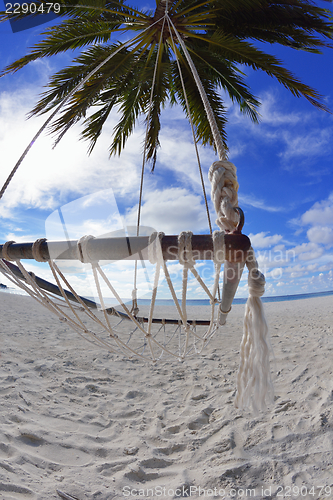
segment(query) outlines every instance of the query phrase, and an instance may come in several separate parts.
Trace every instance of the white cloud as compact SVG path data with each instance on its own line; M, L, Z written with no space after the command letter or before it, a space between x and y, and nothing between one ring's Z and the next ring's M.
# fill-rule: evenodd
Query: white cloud
M79 125L70 129L56 148L52 149L53 139L43 133L33 146L20 166L4 196L0 208L0 216L7 219L14 218L16 208L36 208L48 212L57 208L71 199L94 194L96 198L101 196L100 188L112 189L117 198L127 207L130 215L138 210L133 206L138 203L142 160L142 148L144 129L139 127L130 138L121 156L108 158L108 150L112 130L117 120L114 114L109 120L101 137L90 157L87 156L87 143L79 140ZM182 130L184 121L173 128L164 128L161 137L164 146L159 152L158 161L154 175L150 175L149 166L145 167L144 188L144 204L143 215L153 227L162 227L167 231L173 232L190 228L195 232L203 230L208 227L205 218L206 211L202 204L203 196L194 148L189 131ZM0 185L4 182L20 155L46 118L34 118L28 121L24 117L35 103L29 87L19 93L11 94L7 92L0 93L0 146L2 153L2 168L0 174ZM216 158L212 150L201 148L201 153L205 181L208 185L207 172L210 165ZM163 189L157 189L157 185L166 185L171 171L177 186L163 194ZM174 212L170 211L171 203L174 207ZM211 186L205 185L208 192ZM176 116L179 110L175 107Z
M302 215L301 219L301 223L304 225L310 224L315 225L333 225L333 191L327 199L317 202L307 211Z
M244 115L240 111L238 107L233 105L227 96L226 101L229 107L230 122L236 124L242 123L242 127L247 126L247 128L251 128L253 132L262 134L264 129L267 132L267 128L262 127L263 124L274 127L281 127L281 125L292 125L309 120L310 116L310 113L305 113L285 112L281 111L283 107L278 91L265 91L260 97L261 105L259 109L260 117L260 128L249 119L244 119Z
M278 287L284 287L286 284L286 282L279 282L275 285Z
M77 239L84 235L91 234L95 236L99 236L107 233L121 230L125 236L124 222L120 214L114 194L112 189L107 189L75 200L61 207L47 217L45 224L46 235L48 239L53 240Z
M309 264L306 268L308 271L313 272L318 270L318 263L311 263L313 264Z
M333 229L329 227L323 226L314 226L307 231L307 235L310 242L319 243L325 245L329 247L333 245Z
M236 106L230 107L229 116L229 127L232 131L232 140L237 143L236 155L247 151L251 159L256 161L261 154L259 146L272 146L272 154L282 159L283 168L295 168L295 160L307 162L306 175L311 177L317 179L319 167L323 169L319 173L329 175L329 170L325 164L321 167L316 160L319 157L328 157L332 150L333 127L330 121L320 120L319 116L311 108L295 112L284 99L282 92L278 89L265 92L260 96L261 104L259 111L261 116L259 126L253 123L250 119L246 119ZM312 169L308 165L310 159L314 164Z
M262 103L260 108L261 122L264 123L276 126L287 125L285 124L294 125L300 122L303 122L309 119L309 114L291 112L289 113L284 113L280 111L282 107L277 98L277 94L270 92L265 92L261 101Z
M283 268L275 268L269 273L267 273L267 276L269 276L273 278L274 279L281 279L281 278L283 274Z
M192 193L184 188L168 188L163 190L155 190L145 194L143 203L141 220L143 225L152 227L159 231L163 231L167 234L177 234L182 231L189 230L196 234L206 230L209 233L205 207L202 202L202 197ZM136 224L137 208L135 207L128 211L125 217L127 226Z
M283 236L278 234L272 235L267 235L270 233L266 232L259 232L261 233L253 234L249 234L249 237L254 248L266 248L271 247L271 246L276 244L282 240Z
M317 243L311 242L306 243L306 242L296 246L295 247L291 249L293 250L300 260L310 260L315 259L321 257L324 251L322 247L320 247Z
M164 125L161 131L161 138L160 136L161 147L158 153L157 171L171 171L176 177L177 181L186 186L190 187L198 192L202 193L202 187L200 178L198 161L189 125L185 119L177 121L171 128L169 121ZM212 148L206 148L198 145L198 151L200 164L202 171L206 191L209 193L211 188L208 178L208 171L210 166L217 158Z
M286 149L279 155L286 160L298 157L316 157L326 155L331 152L331 148L333 129L329 128L323 129L317 129L312 129L309 133L301 135L296 135L294 129L290 131L286 129L282 134L282 138L286 145Z
M328 263L323 265L318 268L319 271L321 272L332 271L333 269L333 261L329 262Z
M33 207L50 211L63 202L70 193L75 193L79 196L109 187L120 194L126 192L127 197L134 197L138 191L140 162L138 160L138 152L141 146L141 131L136 132L130 139L129 146L121 158L115 157L108 159L108 132L115 122L111 119L105 134L91 156L87 157L87 143L78 141L78 127L71 129L56 148L52 150L53 140L48 136L42 135L35 143L17 171L2 200L1 209L2 216L8 217L9 213L17 206ZM28 88L19 94L1 93L0 98L0 146L2 153L2 167L0 175L0 182L3 183L24 150L45 119L35 118L28 121L24 117L34 103Z
M285 211L285 207L275 207L270 205L264 200L260 199L255 196L247 194L243 193L239 194L239 201L241 205L246 205L266 211L271 212L278 212Z
M290 251L293 251L299 260L305 261L318 259L317 264L331 258L329 254L327 254L327 249L333 246L333 193L331 193L328 198L317 202L299 218L292 222L296 222L301 229L307 226L311 226L307 231L307 235L308 241L291 248Z

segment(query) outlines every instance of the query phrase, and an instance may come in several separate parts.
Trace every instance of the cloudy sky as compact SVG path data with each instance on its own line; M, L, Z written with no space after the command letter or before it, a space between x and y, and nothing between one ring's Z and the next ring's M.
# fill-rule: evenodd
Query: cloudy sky
M229 103L227 134L230 152L229 159L237 166L239 183L239 203L245 213L244 233L250 236L261 268L267 279L266 295L281 295L333 290L333 115L316 109L304 99L297 99L267 76L247 70L248 83L262 103L260 125L254 124ZM136 224L144 128L138 128L120 157L108 157L108 147L116 118L113 114L92 154L87 156L87 143L79 140L80 126L70 130L57 147L52 150L53 138L45 134L34 144L0 203L0 240L31 241L44 236L50 239L64 238L59 232L59 213L64 217L69 235L74 238L86 234L99 235ZM173 108L164 111L159 157L154 174L146 170L144 181L142 224L172 235L188 229L197 234L209 232L190 127L179 109ZM70 62L70 54L31 63L25 70L0 79L0 186L43 122L43 118L26 119L26 115L33 106L49 76ZM272 47L272 51L285 61L286 66L306 83L318 89L328 107L333 111L333 51L325 50L324 55L313 55ZM27 52L28 47L37 42L45 25L14 33L8 23L0 25L0 64L2 68ZM210 188L207 175L210 165L216 159L212 150L206 148L200 150L207 192ZM246 297L247 289L244 275L237 296ZM198 297L198 286L192 285L192 297ZM210 203L211 215L214 222L214 209ZM47 276L47 272L39 268L38 273ZM5 4L0 0L1 11Z

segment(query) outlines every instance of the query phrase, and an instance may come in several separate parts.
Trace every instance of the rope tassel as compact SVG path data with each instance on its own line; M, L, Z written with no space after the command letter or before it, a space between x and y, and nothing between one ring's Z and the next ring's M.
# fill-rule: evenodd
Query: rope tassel
M255 413L265 408L267 403L273 401L273 387L270 372L269 355L270 347L268 330L261 298L265 290L265 277L259 270L252 246L248 253L246 264L249 272L248 276L249 296L245 309L244 328L240 351L240 365L237 378L237 390L235 402L235 406L241 409L249 407L252 400L252 406Z

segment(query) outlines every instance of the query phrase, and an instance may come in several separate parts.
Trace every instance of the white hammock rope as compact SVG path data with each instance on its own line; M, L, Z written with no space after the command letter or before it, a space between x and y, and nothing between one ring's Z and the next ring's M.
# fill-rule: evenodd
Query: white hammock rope
M173 51L175 55L178 71L180 78L184 96L186 105L189 122L190 123L193 140L197 161L200 178L205 204L208 223L211 235L213 233L212 228L211 221L205 187L202 170L199 152L198 149L194 126L191 114L183 76L175 44L174 39L172 35L171 25L171 21L167 13L167 8L165 16L167 21L172 43Z
M270 374L269 353L270 347L269 334L262 302L260 298L265 293L265 276L258 270L258 266L252 246L247 254L246 263L249 273L248 277L249 295L245 310L243 333L240 351L240 365L237 380L237 390L235 405L242 409L251 405L255 412L264 408L267 402L272 402L273 396L273 387ZM222 231L234 231L237 224L235 207L239 204L237 193L239 185L237 180L236 167L227 160L214 162L210 168L208 176L211 183L211 196L217 215L216 223ZM220 314L225 317L231 311L224 311L220 310Z
M177 30L170 17L166 14L169 23L172 27L180 45L184 53L191 70L194 78L203 103L213 136L214 136L214 141L218 154L220 160L224 160L227 159L226 151L223 144L222 138L217 125L214 114L211 107L201 81L191 57L181 36Z

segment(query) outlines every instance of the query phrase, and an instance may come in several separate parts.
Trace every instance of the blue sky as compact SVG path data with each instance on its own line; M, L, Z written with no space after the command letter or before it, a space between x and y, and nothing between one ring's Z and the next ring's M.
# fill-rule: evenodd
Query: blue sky
M245 213L244 233L250 236L261 268L267 279L266 295L281 295L333 290L333 116L315 108L304 99L295 98L272 78L246 69L248 83L262 103L260 125L255 125L227 101L229 107L227 129L230 160L237 166L239 185L239 203ZM73 128L56 148L52 150L52 138L45 134L38 140L24 161L0 203L0 240L31 241L40 237L57 238L56 219L60 207L73 237L88 234L100 235L124 226L135 226L136 220L144 127L137 129L121 157L108 158L108 146L116 117L112 116L91 156L87 155L87 143L79 140L80 127ZM185 229L198 234L209 232L207 222L190 128L180 109L169 108L164 111L160 150L155 172L145 171L142 224L170 234L176 234ZM1 185L42 123L44 118L26 119L26 115L32 107L51 74L70 62L70 54L32 63L23 71L0 79L0 139L1 157L0 180ZM306 83L316 88L323 95L326 105L333 111L333 50L325 50L323 55L307 54L271 46L271 51L285 61L286 66ZM26 53L28 47L34 44L45 25L12 34L10 24L0 25L0 64L1 68ZM207 190L209 194L208 168L216 158L210 148L200 148L200 154ZM239 287L238 296L244 297L248 294L245 275ZM48 278L48 272L32 262L29 268ZM131 272L123 267L120 272L123 279L130 279ZM199 295L194 283L192 289L193 299ZM214 210L210 203L212 221L216 220ZM204 266L199 267L204 274Z

